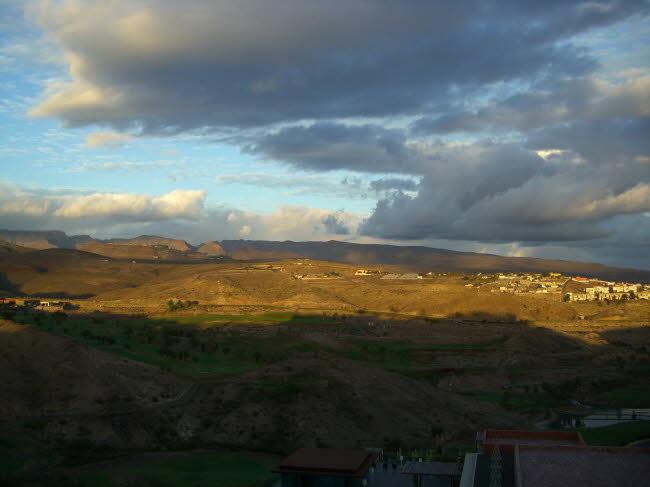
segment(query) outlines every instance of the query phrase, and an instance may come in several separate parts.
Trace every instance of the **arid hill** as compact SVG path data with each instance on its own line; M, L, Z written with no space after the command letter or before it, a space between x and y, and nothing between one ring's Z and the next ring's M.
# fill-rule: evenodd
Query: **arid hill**
M0 240L36 249L55 248L74 248L114 258L183 261L190 261L226 255L234 259L263 261L304 258L363 266L374 265L393 265L407 267L416 271L445 271L475 273L480 272L560 272L566 275L594 276L604 280L650 283L650 270L622 268L593 263L518 257L505 257L497 255L455 251L418 246L402 246L352 243L339 241L313 242L233 240L214 241L201 245L199 251L183 240L154 236L142 236L130 239L97 240L87 236L68 237L62 232L27 232L1 230Z
M199 254L195 250L183 251L168 247L165 245L144 245L111 243L107 243L96 241L83 243L78 245L77 249L117 259L165 260L175 260L184 261L205 258L205 255Z
M594 263L519 257L505 257L497 255L462 252L418 246L400 246L369 244L357 244L338 241L317 242L225 240L219 243L231 255L245 255L247 259L271 260L278 258L292 258L301 257L327 261L344 262L357 265L370 265L375 264L408 266L419 269L435 271L480 272L560 272L567 275L579 275L596 276L602 279L650 283L650 270L646 270L612 267Z
M141 236L129 239L111 239L101 241L104 243L116 245L141 246L162 246L167 248L184 252L194 250L194 247L183 240L166 238L157 236L143 235Z
M197 252L203 254L207 255L216 256L225 255L226 253L222 246L216 242L212 241L203 244L197 248Z
M25 247L37 249L60 248L75 248L75 241L71 238L61 231L16 231L0 229L0 240L9 243Z

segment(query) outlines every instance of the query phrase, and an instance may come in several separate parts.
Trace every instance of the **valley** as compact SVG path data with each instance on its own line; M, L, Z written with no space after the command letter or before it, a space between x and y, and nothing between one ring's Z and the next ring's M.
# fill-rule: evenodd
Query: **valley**
M475 432L487 428L528 429L554 425L563 414L586 415L585 405L613 408L650 408L650 301L641 299L621 301L564 301L562 289L551 292L500 292L499 273L441 271L402 265L359 265L302 258L238 260L221 255L175 260L140 259L137 245L133 254L116 258L76 249L54 248L38 250L5 244L0 255L4 304L0 312L0 356L2 376L0 448L12 462L7 471L27 485L46 473L111 487L110 472L136 458L143 468L128 470L125 482L154 471L182 471L184 464L246 453L259 466L303 446L348 448L373 447L391 451L419 449L434 458L452 460L461 452L472 450ZM596 433L597 444L624 444L650 436L646 421L634 421ZM273 478L261 476L252 481L257 486ZM29 451L18 460L10 451ZM536 273L534 280L551 279Z

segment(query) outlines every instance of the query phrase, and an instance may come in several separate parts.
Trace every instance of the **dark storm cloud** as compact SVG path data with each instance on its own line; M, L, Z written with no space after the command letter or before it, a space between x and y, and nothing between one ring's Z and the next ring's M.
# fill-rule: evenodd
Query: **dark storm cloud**
M632 215L650 211L650 165L628 160L609 165L598 165L570 158L558 160L541 158L534 152L512 145L478 143L467 146L430 149L426 172L422 178L416 195L395 193L379 201L372 215L361 224L360 233L376 237L399 239L439 238L501 242L514 241L537 242L587 241L627 231L624 227L618 228L611 222L621 215ZM620 219L620 225L630 220Z
M526 132L542 127L547 127L557 123L578 120L594 122L600 120L624 118L647 117L649 112L648 99L650 95L650 76L645 75L616 85L599 82L590 78L579 78L560 81L545 81L537 84L524 91L468 109L461 110L450 108L444 113L433 117L424 117L416 121L412 126L414 132L421 135L502 130L514 130Z
M376 192L391 190L406 191L413 191L417 190L417 182L410 179L388 178L386 179L382 179L374 180L370 182L370 189Z
M351 233L349 228L345 224L345 223L334 214L331 214L322 220L322 223L328 233L336 235L348 235Z
M34 115L57 117L70 127L97 124L161 134L196 129L261 126L277 122L369 116L379 117L418 113L435 106L459 89L469 95L485 84L550 76L557 79L586 72L596 66L586 53L567 44L556 44L591 27L608 24L643 9L643 1L545 3L542 9L538 2L495 2L457 1L453 5L419 1L323 2L242 0L237 2L194 1L190 4L164 1L92 2L81 4L44 3L32 11L46 32L68 55L72 82L52 88L46 100L33 111Z
M249 153L285 162L307 170L324 171L343 169L355 170L365 172L396 172L411 173L419 171L419 163L418 154L406 146L406 137L402 131L385 129L372 125L350 126L334 123L320 123L305 127L291 127L259 138L256 142L245 149Z
M592 121L581 121L544 128L531 135L529 139L529 146L538 149L546 149L550 148L570 150L580 155L591 164L610 164L632 160L650 155L650 118L620 118ZM638 168L644 167L644 171L650 172L650 165L640 166Z
M380 197L373 212L359 227L360 234L387 239L445 239L462 241L548 243L591 246L603 253L632 248L640 260L650 252L634 242L647 242L650 203L650 75L642 68L635 74L602 80L597 57L586 48L572 44L574 36L650 11L647 1L459 1L448 4L413 0L305 2L301 0L190 1L119 1L78 4L46 4L33 12L48 35L63 49L70 65L71 82L51 86L33 115L55 117L68 126L100 125L147 134L167 134L191 131L213 134L255 156L311 172L346 170L380 176L367 187ZM322 225L329 234L345 234L351 227L330 211L320 210L304 219L306 229ZM255 225L243 219L232 230L246 237ZM282 228L277 219L268 228Z

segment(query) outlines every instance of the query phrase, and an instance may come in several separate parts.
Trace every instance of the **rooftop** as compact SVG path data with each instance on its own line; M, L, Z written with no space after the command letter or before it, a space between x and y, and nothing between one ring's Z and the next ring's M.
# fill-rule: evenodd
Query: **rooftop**
M485 445L531 445L554 446L579 446L585 444L583 439L579 432L569 431L549 431L527 430L499 430L489 429L484 431L478 439L483 441Z
M375 460L376 454L365 450L344 450L320 448L304 448L295 452L280 463L276 471L282 473L295 473L315 475L346 476L360 477L365 475L373 461Z
M599 447L518 446L515 451L515 462L517 466L518 487L548 487L562 485L598 487L607 487L613 485L620 487L637 487L647 482L650 477L650 449Z

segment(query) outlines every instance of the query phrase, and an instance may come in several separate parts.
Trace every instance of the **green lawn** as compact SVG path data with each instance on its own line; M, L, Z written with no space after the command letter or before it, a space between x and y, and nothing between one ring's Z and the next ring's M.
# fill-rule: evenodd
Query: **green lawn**
M283 323L292 324L333 324L338 322L328 318L318 315L307 315L290 312L273 312L269 313L240 315L216 314L206 314L191 316L183 316L175 318L171 318L167 321L172 321L182 324L195 324L199 325L212 324L232 323L275 324Z
M174 487L237 487L262 486L274 477L270 470L278 463L267 456L242 455L227 453L213 453L184 457L180 457L159 461L152 461L143 465L116 468L116 472L88 473L79 474L78 477L88 485L100 487L112 487L118 485L126 480L148 481L155 485Z
M72 315L57 321L53 315L44 315L38 320L29 315L16 315L16 321L37 326L51 332L68 336L89 346L123 357L170 369L175 372L198 377L240 373L283 360L292 353L315 351L321 347L315 343L284 336L272 337L245 337L227 334L200 326L200 322L211 323L217 320L245 322L306 323L327 323L321 316L297 315L293 313L271 313L263 315L201 315L179 318L175 320L138 318L116 319L98 317L94 319Z
M559 402L548 398L539 398L529 397L522 395L518 395L512 394L508 400L508 406L512 408L537 409L557 406ZM503 394L480 392L476 393L462 393L461 395L467 396L479 401L491 402L501 404L503 404Z
M650 385L631 385L629 386L612 389L601 394L597 398L597 400L612 403L617 403L629 407L650 407Z
M46 450L24 442L25 441L4 438L0 440L0 474L11 475L27 472L35 468L56 465L60 460L55 452Z
M577 429L582 435L586 443L593 445L614 446L623 446L640 439L650 438L650 421L636 421L634 422L628 422L597 428L581 428Z

